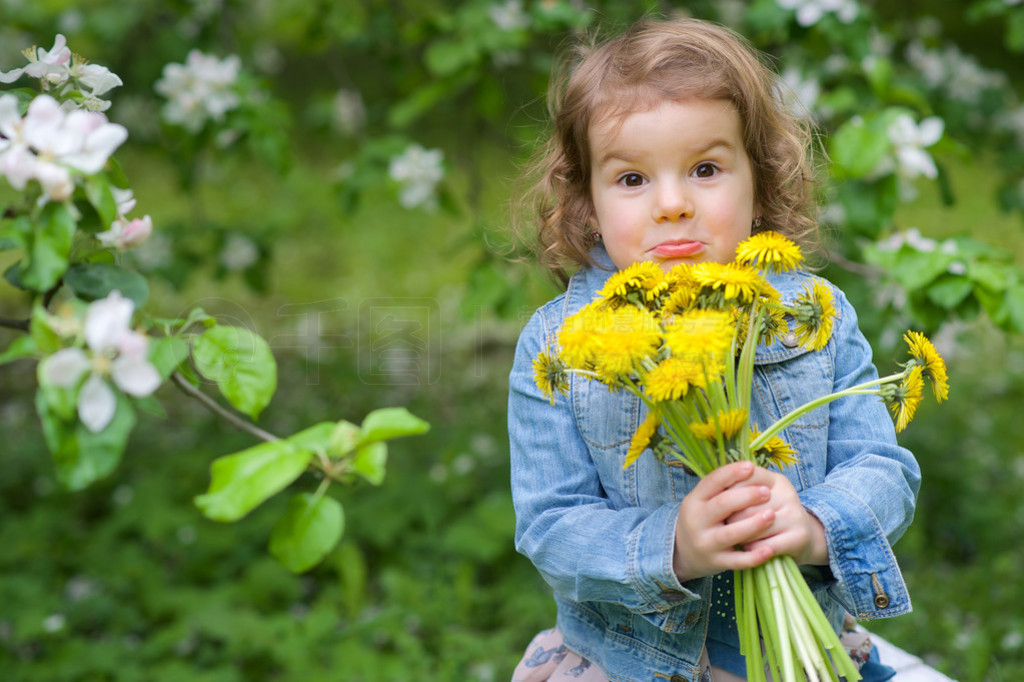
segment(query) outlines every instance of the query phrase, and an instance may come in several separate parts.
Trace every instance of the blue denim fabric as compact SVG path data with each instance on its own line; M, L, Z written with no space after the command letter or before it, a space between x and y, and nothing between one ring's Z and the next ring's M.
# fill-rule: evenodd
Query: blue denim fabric
M680 501L697 481L680 466L666 466L648 454L626 470L622 466L632 434L646 414L641 401L625 391L612 393L601 384L573 376L568 396L558 396L552 406L535 385L532 362L538 353L553 344L562 320L592 300L614 268L600 244L591 254L600 266L582 269L571 279L566 292L539 309L521 333L510 378L509 423L517 549L531 560L554 591L560 628L569 647L599 665L612 680L694 680L709 624L712 577L680 582L673 571L674 529ZM912 521L921 471L911 453L897 445L891 420L882 402L875 396L853 396L820 407L788 427L782 434L801 456L798 464L786 470L805 506L821 520L827 535L830 565L809 583L837 630L845 609L861 620L898 615L910 610L909 595L890 547ZM833 288L838 316L831 341L818 353L777 342L757 350L751 419L762 428L808 400L876 377L869 346L857 327L855 312L841 292ZM785 301L792 301L813 278L802 272L770 277Z

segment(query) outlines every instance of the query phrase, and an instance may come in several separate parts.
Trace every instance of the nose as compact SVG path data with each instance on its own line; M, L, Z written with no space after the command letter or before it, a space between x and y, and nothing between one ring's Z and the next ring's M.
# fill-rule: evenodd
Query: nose
M693 215L693 205L687 189L684 182L668 181L663 181L659 185L655 194L654 215L655 222L661 223L666 222L676 222L682 219Z

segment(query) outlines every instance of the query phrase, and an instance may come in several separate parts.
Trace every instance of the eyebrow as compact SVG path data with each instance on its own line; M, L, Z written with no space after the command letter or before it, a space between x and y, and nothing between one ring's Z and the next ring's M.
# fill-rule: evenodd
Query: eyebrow
M720 147L729 152L736 152L737 146L724 139L712 139L709 143L691 152L691 155L698 156L707 154ZM613 160L620 160L629 163L634 161L637 156L627 151L613 150L609 152L597 159L597 164L603 164Z

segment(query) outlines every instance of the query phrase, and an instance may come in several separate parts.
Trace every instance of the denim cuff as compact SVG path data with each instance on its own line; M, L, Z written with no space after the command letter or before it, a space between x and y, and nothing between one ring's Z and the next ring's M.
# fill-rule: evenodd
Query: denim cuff
M630 581L640 599L639 606L635 611L640 614L661 614L687 602L701 600L701 595L683 586L673 570L676 520L679 504L668 504L660 507L633 530L628 539L627 572Z
M826 483L800 492L801 503L821 521L826 533L830 568L837 582L829 588L829 593L859 620L891 617L909 612L911 608L909 594L891 547L872 510L855 496L840 488Z

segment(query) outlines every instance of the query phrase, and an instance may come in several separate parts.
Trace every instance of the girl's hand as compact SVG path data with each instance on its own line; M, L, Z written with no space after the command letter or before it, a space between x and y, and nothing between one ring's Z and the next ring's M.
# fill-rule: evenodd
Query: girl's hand
M744 550L758 552L767 551L773 554L789 554L800 564L828 565L827 543L824 528L819 520L804 508L793 485L783 474L756 466L752 475L741 482L741 486L767 487L771 493L765 502L753 505L737 512L726 520L727 524L739 523L751 517L761 518L768 513L773 517L771 524L761 533L744 543Z
M719 573L723 571L749 568L765 562L776 552L775 543L768 542L777 513L771 502L772 488L760 474L755 477L757 467L751 462L736 462L714 470L699 482L683 499L677 517L675 535L674 570L681 581Z

